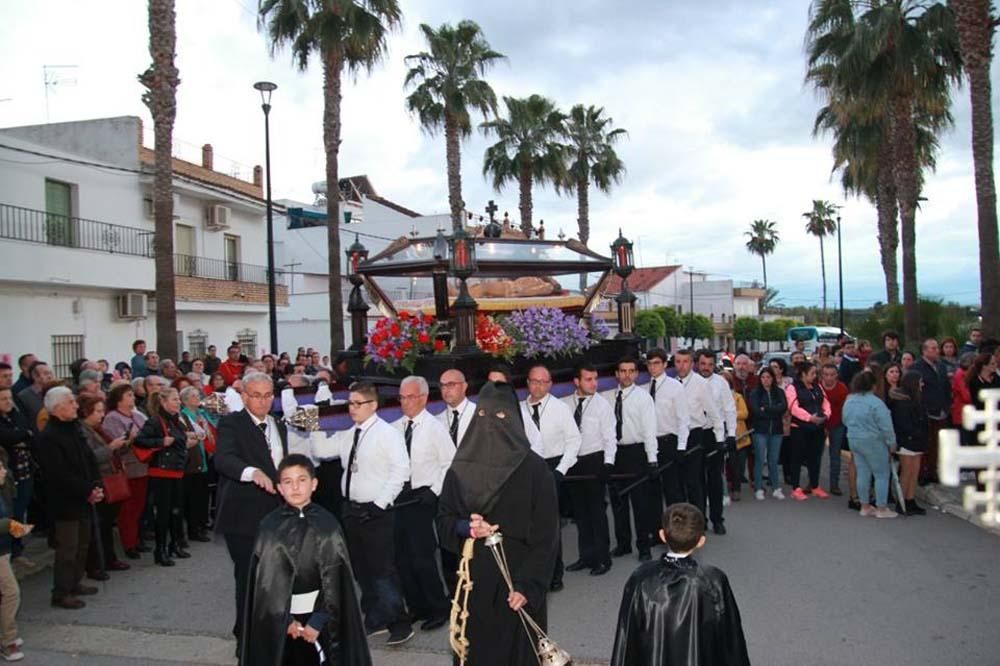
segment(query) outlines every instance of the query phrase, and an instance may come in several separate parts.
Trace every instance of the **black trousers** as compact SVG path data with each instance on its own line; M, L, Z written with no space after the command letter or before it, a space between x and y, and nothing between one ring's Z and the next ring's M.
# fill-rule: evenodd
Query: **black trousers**
M600 479L567 481L566 485L572 504L577 527L580 560L592 568L610 561L610 540L605 500L606 483ZM604 452L600 451L579 457L576 463L568 472L568 476L600 476L603 472Z
M679 501L685 501L704 510L705 506L705 486L704 457L707 450L712 450L715 446L714 435L712 429L690 429L686 451L676 451L677 461L673 467L678 467L678 471L680 482L679 486L683 492L683 498Z
M343 498L341 488L341 478L344 470L341 462L339 458L328 461L321 462L316 469L316 477L318 481L317 489L313 496L315 502L333 514L338 516L342 514Z
M185 475L183 482L184 511L188 534L192 535L207 529L209 514L209 494L208 475L202 471Z
M562 581L564 570L564 565L562 556L561 527L558 541L557 554L554 570L552 578L552 582ZM556 479L556 491L557 495L560 499L560 516L566 516L562 509L564 492L563 484ZM561 461L562 456L545 459L550 469L554 472Z
M183 515L184 499L183 495L184 479L180 478L175 479L155 477L151 476L149 480L149 488L153 498L155 539L157 548L165 548L168 543L173 544L183 540Z
M355 576L361 588L361 607L364 614L366 630L388 627L390 631L410 625L410 620L406 612L398 573L395 564L395 538L394 512L379 509L373 504L360 504L353 502L344 502L344 525L348 548Z
M686 501L687 496L684 479L683 456L684 452L677 452L678 439L676 435L670 434L657 437L658 449L658 462L661 467L668 463L672 463L660 473L658 480L658 490L662 500L664 508L676 503ZM658 500L656 505L658 520L660 506ZM662 526L662 521L657 520L657 530ZM691 448L690 442L687 448Z
M247 593L247 585L250 565L255 543L255 537L241 534L224 534L225 540L228 552L233 563L235 586L236 619L234 624L233 633L238 643L241 639L243 623L243 610Z
M447 616L450 606L445 596L443 583L438 568L436 556L438 546L434 529L434 520L437 510L437 501L432 504L416 504L398 508L394 519L396 564L408 610L413 619L427 619ZM396 502L401 503L407 499L401 495Z
M110 504L102 502L95 505L97 512L98 524L92 527L92 534L87 555L86 570L91 573L107 570L111 563L118 560L114 547L115 541L113 532L121 504L120 503ZM103 550L103 562L99 556L98 542Z
M70 595L79 585L83 577L92 528L89 505L78 520L55 520L52 529L51 540L55 542L55 554L53 566L53 581L52 598L58 600Z
M726 452L724 446L716 446L713 432L709 431L709 441L712 447L706 454L704 460L706 497L708 505L708 513L702 506L703 511L715 525L722 525L723 519L724 472L726 457Z
M648 462L643 443L618 445L613 475L631 475L635 478L614 480L608 485L614 517L616 544L621 549L630 548L632 539L630 507L635 520L636 540L636 548L641 551L650 549L655 542L655 536L658 526L660 501L658 491L653 482L645 482L636 487L625 497L619 496L619 490L636 481L647 472Z
M821 460L825 441L825 429L821 427L808 429L800 426L792 428L789 455L789 470L791 477L790 485L794 488L800 487L801 468L803 464L808 468L809 488L815 488L819 486L819 477Z

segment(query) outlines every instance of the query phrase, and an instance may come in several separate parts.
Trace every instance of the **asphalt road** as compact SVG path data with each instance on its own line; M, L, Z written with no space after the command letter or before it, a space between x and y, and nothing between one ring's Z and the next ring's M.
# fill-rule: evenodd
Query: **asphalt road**
M745 498L727 509L728 536L711 538L698 558L726 570L739 602L752 663L767 666L883 665L1000 664L1000 583L995 576L999 538L955 517L932 511L928 516L890 520L863 519L846 509L844 499L759 502ZM30 663L107 665L234 664L234 644L229 637L233 614L231 566L222 543L193 544L194 557L171 569L153 566L148 557L131 571L116 574L82 611L55 610L47 604L52 571L46 570L23 581L19 623ZM597 579L583 573L566 574L566 589L550 597L550 634L575 657L577 664L606 663L610 653L622 585L637 562L634 555L616 560L610 573ZM446 629L418 636L402 649L375 649L376 664L416 666L449 664ZM575 551L574 527L564 528L565 559L572 562Z

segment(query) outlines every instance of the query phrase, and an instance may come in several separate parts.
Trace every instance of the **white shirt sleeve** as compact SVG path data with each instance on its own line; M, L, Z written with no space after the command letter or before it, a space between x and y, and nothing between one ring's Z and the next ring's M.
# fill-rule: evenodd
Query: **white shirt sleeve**
M382 450L383 456L388 465L386 480L374 502L378 507L384 509L391 505L410 477L410 466L402 434L387 424L379 434L378 442ZM394 437L382 434L391 431Z
M615 465L617 449L616 428L616 421L613 408L604 397L595 395L591 400L600 400L604 406L601 433L603 439L604 463L607 465Z
M677 397L673 402L673 407L678 429L677 435L678 439L677 451L686 451L688 442L690 427L690 416L687 392L682 385Z
M709 388L708 382L704 382L704 387L702 393L702 400L704 409L709 423L713 431L716 443L723 443L725 440L725 427L719 401L714 398Z
M573 418L571 410L562 403L565 408L561 420L561 433L565 440L565 447L559 464L556 469L562 474L566 475L569 469L576 464L582 440L580 433Z
M310 439L311 457L315 460L329 460L334 458L338 458L343 456L341 448L345 437L353 437L352 431L355 429L352 427L346 430L319 437L315 436Z
M452 442L446 428L444 430L444 436L434 438L440 473L436 482L430 487L435 495L440 495L446 473L450 467L456 451L456 447Z
M645 394L648 400L644 401L644 407L640 413L643 442L648 464L656 464L658 459L657 423L654 400L642 389L635 387L632 392L640 391Z
M248 482L252 482L254 472L256 472L258 468L252 466L248 466L243 470L241 474L240 481L245 483Z

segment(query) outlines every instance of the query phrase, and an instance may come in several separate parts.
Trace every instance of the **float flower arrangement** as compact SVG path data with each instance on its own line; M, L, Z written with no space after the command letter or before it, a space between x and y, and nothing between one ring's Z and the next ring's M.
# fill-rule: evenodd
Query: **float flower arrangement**
M426 353L437 353L445 351L445 342L437 337L439 324L432 315L400 311L396 318L386 317L379 320L370 334L365 349L365 361L381 366L392 372L401 367L412 373L420 356Z
M502 324L495 317L478 312L476 319L475 333L477 346L485 353L495 357L502 358L509 362L515 356L517 349L514 339L506 332Z
M528 358L570 356L578 354L595 345L607 334L607 327L596 325L590 331L578 317L567 314L556 308L538 307L513 312L503 322L504 330L515 342L516 352Z

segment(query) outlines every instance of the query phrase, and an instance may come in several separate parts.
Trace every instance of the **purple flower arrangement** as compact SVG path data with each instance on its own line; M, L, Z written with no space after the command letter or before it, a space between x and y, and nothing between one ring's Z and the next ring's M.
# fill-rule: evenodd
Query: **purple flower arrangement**
M569 356L578 354L596 344L608 334L607 325L596 319L590 331L576 316L566 314L557 308L539 307L513 312L501 322L505 331L515 342L518 353L528 358Z

